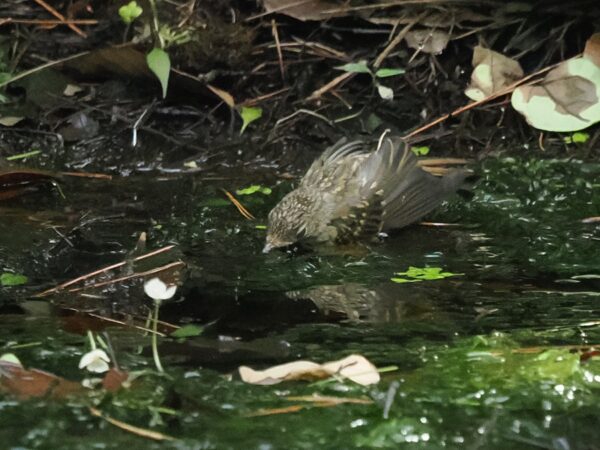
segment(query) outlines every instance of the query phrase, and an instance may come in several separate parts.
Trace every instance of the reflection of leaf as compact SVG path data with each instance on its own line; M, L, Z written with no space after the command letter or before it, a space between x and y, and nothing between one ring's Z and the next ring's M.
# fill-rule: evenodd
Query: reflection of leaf
M184 338L193 337L201 335L203 331L203 327L191 324L188 324L176 330L169 335L170 337L179 338Z
M336 67L336 69L351 73L371 73L371 71L367 65L367 61L363 60L355 63L348 63L344 65Z
M472 64L474 68L472 73L470 86L465 90L465 94L474 101L479 101L507 86L517 80L523 77L523 72L519 63L516 61L492 50L477 46L474 50Z
M441 267L429 267L421 268L410 266L408 270L404 272L396 272L395 275L399 275L404 277L397 277L391 278L391 281L398 283L404 283L443 279L449 277L463 275L450 272L443 272Z
M0 275L0 285L5 286L14 286L21 285L27 283L28 279L26 276L22 275L5 272Z
M436 55L441 53L447 46L449 39L449 34L445 31L434 29L423 29L419 30L412 30L407 33L405 37L406 43L409 47L422 52Z
M258 119L262 116L262 108L256 107L242 107L239 113L243 121L243 123L240 131L240 135L242 134L249 124Z
M147 54L146 59L149 68L158 78L161 84L163 98L166 98L170 69L170 59L168 54L163 50L159 48L154 48L151 52Z
M323 364L319 364L309 361L297 361L272 367L262 371L257 371L245 366L239 368L240 376L244 382L252 384L267 385L277 384L283 381L298 380L311 380L327 378L331 376L339 376L345 378L362 385L368 385L378 383L380 376L376 367L361 355L351 355L340 360Z
M239 195L251 195L258 192L259 193L266 195L270 195L272 192L271 188L262 186L260 185L252 185L245 188L236 190L236 194Z
M405 73L405 69L395 68L383 68L376 71L375 76L379 78L383 78L395 76Z

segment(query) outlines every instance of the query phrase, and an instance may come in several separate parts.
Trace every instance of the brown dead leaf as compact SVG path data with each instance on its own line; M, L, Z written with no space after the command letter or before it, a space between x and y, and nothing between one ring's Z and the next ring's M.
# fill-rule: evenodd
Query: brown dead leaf
M499 53L492 50L477 46L474 50L472 64L474 68L471 78L471 83L465 91L465 95L475 101L480 101L507 86L520 79L524 76L523 70L518 62Z
M29 192L29 188L35 185L54 182L58 177L50 172L34 169L14 169L10 169L0 170L0 200L7 200L24 194Z
M564 132L580 130L586 128L600 120L600 67L584 56L565 61L553 70L549 72L542 82L536 85L527 85L516 88L512 95L511 101L514 108L524 115L530 125L541 130Z
M129 379L129 373L120 370L112 367L105 375L102 381L102 385L107 391L111 392L115 392L119 390L123 387L124 383Z
M206 87L212 92L216 95L225 103L231 108L235 108L235 101L232 95L226 91L206 83Z
M435 29L422 29L418 30L412 30L406 33L405 39L408 46L416 50L429 54L435 54L433 55L441 54L448 44L450 36L447 32Z
M43 397L47 397L55 399L62 399L70 395L82 393L85 389L80 384L37 369L26 370L21 365L10 362L0 360L0 391L24 399Z
M239 367L239 374L243 381L251 384L268 385L276 384L283 381L300 380L315 380L327 378L333 376L339 376L350 380L362 385L367 385L377 383L380 377L376 367L361 355L351 355L340 360L323 364L319 364L309 361L297 361L276 366L270 368L262 371L257 371L245 366Z
M322 0L263 0L263 5L266 11L270 13L277 13L284 14L302 21L310 20L315 21L323 20L334 17L340 17L348 14L336 4Z
M583 53L585 58L593 62L596 66L600 67L600 33L595 33L590 37L586 43L585 48Z

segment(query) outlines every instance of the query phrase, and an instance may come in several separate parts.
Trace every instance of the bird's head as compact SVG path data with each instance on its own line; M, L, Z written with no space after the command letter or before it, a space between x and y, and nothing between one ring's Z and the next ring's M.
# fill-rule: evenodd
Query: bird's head
M271 211L268 216L268 224L266 242L262 253L267 253L273 249L287 246L296 242L304 236L305 230L305 216L302 203L294 191L283 198Z

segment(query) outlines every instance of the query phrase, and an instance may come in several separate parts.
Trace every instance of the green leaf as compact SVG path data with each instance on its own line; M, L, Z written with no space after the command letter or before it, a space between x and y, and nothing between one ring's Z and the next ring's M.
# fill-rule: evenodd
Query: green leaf
M390 279L390 280L396 283L408 283L419 282L423 280L415 279L409 279L397 277L394 277Z
M267 226L265 225L255 225L255 229L262 230L266 230L267 228Z
M260 185L252 185L242 189L236 190L236 194L239 195L250 195L254 194L258 192L265 195L270 195L272 192L271 188L267 187L264 187Z
M423 156L427 155L430 151L430 148L427 146L421 146L417 147L411 147L411 151L416 155L419 156Z
M374 75L378 78L383 78L395 76L400 75L405 73L405 69L395 68L380 68Z
M142 14L143 10L137 3L136 1L132 1L127 4L120 7L118 11L121 18L125 24L130 24L138 17Z
M586 143L589 139L590 135L588 133L584 132L577 132L570 135L572 136L567 136L563 138L564 142L568 144L574 143L578 144L579 143Z
M403 276L405 277L397 277L391 278L391 281L398 283L414 282L418 281L435 280L441 279L449 277L462 275L464 274L457 274L449 272L443 272L441 267L430 267L420 268L411 266L407 271L394 273L396 275Z
M162 87L162 95L164 99L166 96L169 78L170 68L170 59L168 54L163 50L159 48L155 48L149 53L148 53L146 58L148 66L152 72L156 75L160 82Z
M336 67L336 69L351 73L372 73L370 69L367 64L366 60L362 60L356 63L348 63L344 65Z
M23 275L5 272L0 275L0 285L5 286L15 286L24 284L28 282L28 278Z
M242 127L240 131L241 136L248 125L254 121L259 119L262 115L262 108L258 107L242 107L239 113L243 121Z
M178 329L169 335L170 337L177 338L184 338L193 337L201 335L203 331L203 327L191 324L188 324Z

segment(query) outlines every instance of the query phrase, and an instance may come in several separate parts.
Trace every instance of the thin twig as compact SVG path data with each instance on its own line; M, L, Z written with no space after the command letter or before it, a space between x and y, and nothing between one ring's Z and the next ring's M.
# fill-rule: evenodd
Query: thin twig
M34 297L43 297L75 284L79 283L87 279L106 272L123 266L130 262L126 260L105 267L63 283L57 286L35 295ZM133 259L134 262L141 260L169 251L175 247L175 245L170 245L139 256Z
M101 411L93 407L89 407L89 411L93 416L98 417L119 428L123 430L136 435L142 437L158 441L172 440L176 440L176 438L165 434L142 428L129 424L113 418L105 414Z
M283 83L286 78L285 73L285 69L279 36L278 32L277 23L275 19L271 20L272 29L272 33L275 41L277 52L279 64L280 71Z
M553 69L565 62L563 61L546 67L521 79L481 100L467 104L456 109L450 113L446 114L419 128L402 137L402 139L407 139L419 134L451 118L459 115L464 112L486 103L490 101L510 93L520 86L540 75ZM577 55L570 59L578 58L581 55Z
M228 198L238 210L242 216L246 218L248 220L255 220L255 217L236 199L231 193L224 189L221 189L225 194Z
M65 24L72 30L82 37L87 37L86 33L84 32L78 27L74 24L70 23L66 23L67 21L66 17L59 12L51 6L47 4L44 0L34 0L37 4L41 6L45 9L51 14Z

